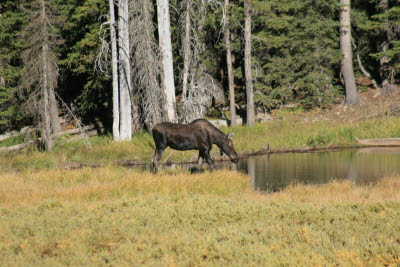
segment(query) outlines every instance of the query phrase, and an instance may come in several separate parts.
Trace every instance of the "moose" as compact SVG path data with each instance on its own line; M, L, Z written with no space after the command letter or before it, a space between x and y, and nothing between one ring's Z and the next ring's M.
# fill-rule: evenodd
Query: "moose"
M205 160L211 169L216 168L210 154L213 144L215 144L220 148L221 156L223 153L230 157L231 162L237 163L239 159L238 155L234 148L232 140L233 133L225 134L208 121L204 119L198 119L188 124L178 124L167 122L163 122L155 125L152 130L153 138L156 146L154 155L151 160L151 168L155 173L157 172L162 154L167 147L177 150L199 150L199 156L198 160L199 168L202 168L203 160Z

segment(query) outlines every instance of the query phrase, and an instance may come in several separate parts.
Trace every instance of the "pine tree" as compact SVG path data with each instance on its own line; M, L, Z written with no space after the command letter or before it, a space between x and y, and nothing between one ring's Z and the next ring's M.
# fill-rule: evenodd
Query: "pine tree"
M337 0L306 0L302 1L284 0L272 0L270 1L254 1L254 25L253 29L254 40L253 44L254 54L254 66L257 74L255 84L255 101L266 108L270 109L289 104L296 104L308 108L327 105L333 102L340 94L338 82L340 57L339 42Z
M62 40L55 30L56 26L59 22L55 13L55 7L50 4L47 0L33 0L30 4L27 16L29 22L25 27L23 31L27 46L23 52L22 58L24 63L21 79L20 94L26 96L25 109L30 113L37 116L42 133L42 139L47 150L51 150L53 145L51 135L60 131L60 127L58 117L58 110L54 91L57 85L59 74L57 54L55 52L54 47L61 44Z
M20 102L15 93L19 83L21 72L21 61L19 52L23 46L23 40L20 33L24 22L24 12L18 8L20 1L8 0L2 2L0 5L0 132L2 132L16 126L21 123L24 116L20 110Z
M63 78L60 84L61 89L63 89L60 93L66 103L72 104L77 108L76 112L86 120L91 121L95 117L99 117L106 122L112 119L112 86L111 80L108 76L100 75L94 71L95 69L96 58L101 47L101 43L99 40L99 30L101 26L107 19L105 15L109 13L108 5L108 1L100 0L53 0L59 8L59 14L63 21L61 28L61 35L65 41L65 45L60 48L61 57L59 62L60 70L63 74Z
M380 52L374 55L379 58L380 66L380 73L382 82L380 94L383 95L393 93L397 88L394 82L394 78L396 71L395 65L400 63L400 54L395 52L400 50L400 46L398 38L398 34L400 33L400 2L397 1L381 0L377 3L377 10L379 13L371 17L376 24L375 30L376 28L379 33L379 48ZM392 4L392 2L397 2L396 4ZM397 72L400 72L398 69Z

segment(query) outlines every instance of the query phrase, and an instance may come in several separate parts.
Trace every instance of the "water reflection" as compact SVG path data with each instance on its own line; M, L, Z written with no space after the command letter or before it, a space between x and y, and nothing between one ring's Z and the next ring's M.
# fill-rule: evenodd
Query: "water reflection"
M367 184L378 180L383 177L395 175L400 173L400 147L376 147L374 148L369 148L342 150L327 152L303 153L280 153L249 157L241 159L237 164L226 161L215 162L217 168L234 170L246 172L250 177L250 182L252 187L263 191L276 191L281 189L290 184L298 182L304 183L319 184L327 183L332 180L339 180L346 179L358 184ZM197 164L187 164L184 166L194 172L199 172ZM161 168L170 168L183 167L179 164L172 164ZM144 170L149 171L149 165L141 167ZM208 168L207 163L203 167Z
M241 160L237 165L237 170L242 170L249 174L251 181L252 187L262 190L275 191L295 182L310 183L320 184L329 182L333 179L347 179L359 184L364 184L376 181L380 178L385 176L389 176L400 172L400 148L363 148L365 149L312 153L293 153L271 154L246 158Z

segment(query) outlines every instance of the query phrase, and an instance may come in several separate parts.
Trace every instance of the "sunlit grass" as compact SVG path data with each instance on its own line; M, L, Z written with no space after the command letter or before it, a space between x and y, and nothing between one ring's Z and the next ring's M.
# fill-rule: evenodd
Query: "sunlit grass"
M383 117L350 123L336 120L322 120L314 122L304 122L300 117L291 117L261 124L257 124L253 127L239 126L231 128L227 127L221 129L226 133L230 131L235 132L234 143L237 151L245 154L264 149L269 145L271 149L289 149L339 147L357 145L356 138L400 137L400 117ZM64 168L68 163L75 162L90 164L109 164L117 161L132 160L148 164L154 152L154 144L151 134L147 132L142 132L134 135L131 142L114 142L111 136L99 136L90 138L93 147L86 146L84 140L78 140L70 142L60 140L54 150L50 152L41 152L36 149L30 149L13 153L0 153L0 171L18 170ZM184 162L197 160L198 151L176 151L168 148L163 155L162 161ZM211 157L219 156L219 150L215 145Z
M248 189L248 177L237 172L221 171L192 174L182 171L167 171L157 175L116 167L108 166L95 169L86 168L72 171L54 170L31 171L0 174L0 251L1 265L33 265L38 266L75 265L214 265L358 265L395 265L399 263L400 248L398 244L400 228L400 176L383 179L375 185L360 186L347 182L332 182L326 185L293 185L275 194L261 194Z
M192 194L198 193L207 194L228 195L245 191L247 187L247 177L243 174L233 174L228 171L216 171L212 173L194 174L182 170L174 172L172 171L161 171L158 175L154 175L147 172L141 172L128 169L121 167L114 167L91 168L85 168L78 170L56 170L26 171L18 173L7 173L0 176L0 183L3 189L0 195L0 206L10 206L28 204L34 204L47 199L51 199L63 201L92 201L151 194L164 195L187 193Z
M262 148L266 148L269 144L271 149L288 148L294 149L308 147L315 147L320 148L332 146L349 146L357 144L356 139L371 138L400 137L400 118L396 117L388 117L384 118L372 119L355 123L343 123L336 121L320 121L312 123L303 121L297 118L271 122L263 124L257 124L253 127L235 127L229 130L235 132L234 140L237 150L247 152L256 151Z

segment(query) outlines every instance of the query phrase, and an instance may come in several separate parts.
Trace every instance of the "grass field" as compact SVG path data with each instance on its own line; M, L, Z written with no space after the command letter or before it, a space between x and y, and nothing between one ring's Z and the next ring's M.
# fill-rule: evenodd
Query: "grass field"
M248 189L248 177L240 173L225 171L190 175L185 172L166 172L156 175L129 170L125 168L109 166L95 169L87 168L72 171L54 170L15 172L0 175L0 265L6 266L15 265L53 266L62 265L225 265L358 265L399 265L400 250L400 176L384 179L374 186L358 186L345 182L334 182L321 186L293 185L278 193L265 195Z
M174 265L184 266L225 265L235 266L252 265L270 266L279 265L400 266L400 176L385 178L373 185L356 185L346 181L333 181L325 185L310 185L294 184L276 193L267 194L251 190L248 177L242 173L225 170L192 174L184 169L166 169L155 175L148 172L118 166L117 162L126 160L148 163L153 153L154 145L150 133L135 133L131 142L113 142L111 135L91 137L92 148L87 147L82 140L70 142L65 138L57 139L54 151L44 153L33 148L13 153L0 153L0 266L58 266L63 265L82 266L122 266L143 265L147 266ZM262 149L269 145L273 149L324 148L338 146L354 146L357 138L400 137L400 118L395 116L374 116L386 110L391 103L378 99L376 103L363 101L361 105L368 105L366 109L333 110L329 113L307 115L286 110L277 111L274 121L249 127L222 128L223 132L233 131L236 150L243 154ZM161 161L192 161L197 159L196 151L178 152L167 149ZM21 137L0 143L0 147L21 142ZM74 168L82 163L93 167ZM213 149L213 156L218 155L219 150Z
M235 132L234 143L237 151L244 154L266 148L269 144L271 149L299 149L309 147L323 148L335 146L349 146L356 145L356 138L395 137L400 136L400 117L382 117L353 123L328 120L323 120L316 122L304 122L298 117L292 117L284 120L278 120L263 124L257 124L253 127L240 126L231 128L221 128L225 132L231 131ZM111 164L123 160L133 160L149 164L154 151L154 143L151 135L146 132L134 134L131 142L113 142L111 136L98 136L90 138L92 144L91 148L87 147L83 140L68 142L60 140L52 152L41 152L36 149L26 150L14 153L0 153L0 164L2 171L37 169L35 170L64 168L71 163L100 164ZM182 161L196 161L199 153L195 151L180 152L168 149L163 154L162 162L168 159L173 162ZM216 146L212 151L212 157L219 156L219 150Z

